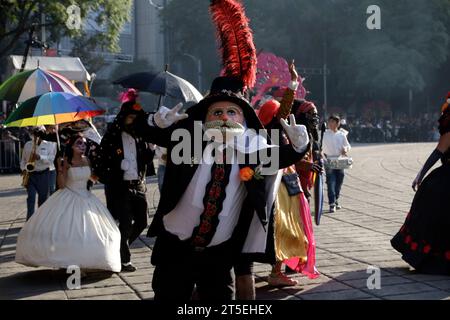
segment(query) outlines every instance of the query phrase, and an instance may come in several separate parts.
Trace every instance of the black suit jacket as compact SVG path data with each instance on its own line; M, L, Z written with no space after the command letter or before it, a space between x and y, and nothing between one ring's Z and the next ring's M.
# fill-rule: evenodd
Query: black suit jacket
M171 141L171 134L177 129L184 129L189 131L193 138L194 126L194 121L188 118L166 129L161 129L157 127L146 126L146 135L151 139L153 143L168 149L168 156L164 180L162 187L160 201L155 215L148 231L147 236L152 237L157 236L164 231L163 221L163 217L174 209L182 197L199 165L194 160L190 163L176 165L172 162L171 155L172 150L179 141ZM232 237L239 249L243 247L246 237L255 211L264 226L266 224L272 208L272 203L268 209L265 179L252 179L244 183L247 191L247 196L244 201L239 220ZM298 154L291 145L280 146L279 153L279 157L280 161L278 169L285 168L293 164L302 158L306 151ZM254 169L258 165L240 164L240 167L248 166ZM193 153L195 141L190 141L191 151ZM201 150L203 151L206 145L204 142Z
M110 184L115 185L120 184L123 180L123 176L124 172L121 168L121 163L124 158L124 152L122 138L122 134L123 130L120 124L120 114L117 119L107 131L103 137L93 165L94 174L99 177L99 181L104 184ZM144 180L146 176L155 175L155 169L153 163L154 151L151 149L148 137L136 133L134 136L136 142L137 162L139 179Z

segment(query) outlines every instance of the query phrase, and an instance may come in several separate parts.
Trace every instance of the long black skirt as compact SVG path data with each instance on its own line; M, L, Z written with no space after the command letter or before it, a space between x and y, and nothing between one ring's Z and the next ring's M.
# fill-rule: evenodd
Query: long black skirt
M424 180L420 186L415 196L409 213L404 224L400 230L391 241L392 246L401 253L403 259L420 273L450 275L450 164L447 163L431 172Z

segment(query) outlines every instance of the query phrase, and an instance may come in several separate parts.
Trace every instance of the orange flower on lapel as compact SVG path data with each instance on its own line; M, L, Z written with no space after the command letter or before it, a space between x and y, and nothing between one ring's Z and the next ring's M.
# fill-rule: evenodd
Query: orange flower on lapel
M118 155L120 155L124 152L120 149L117 149L116 151Z
M249 167L245 167L239 170L240 180L245 182L250 180L254 178L257 180L259 180L263 179L263 176L261 174L261 165L259 165L254 170Z
M250 167L245 167L241 169L240 169L239 173L241 181L248 181L252 179L255 173Z

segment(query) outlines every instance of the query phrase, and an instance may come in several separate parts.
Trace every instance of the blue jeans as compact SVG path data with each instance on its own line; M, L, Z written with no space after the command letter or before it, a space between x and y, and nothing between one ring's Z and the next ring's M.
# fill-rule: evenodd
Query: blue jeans
M35 210L36 194L38 195L38 207L44 203L48 197L49 193L49 172L50 171L46 170L41 172L36 172L30 173L29 182L27 190L28 197L27 198L27 220L32 216Z
M326 169L326 178L328 193L328 198L330 206L332 205L336 205L338 201L345 174L344 170L334 169Z
M161 192L162 185L163 183L164 177L166 166L164 165L159 165L158 168L157 172L158 182L159 191Z
M55 192L56 186L56 170L53 170L49 171L49 176L48 174L49 180L49 195L51 195Z

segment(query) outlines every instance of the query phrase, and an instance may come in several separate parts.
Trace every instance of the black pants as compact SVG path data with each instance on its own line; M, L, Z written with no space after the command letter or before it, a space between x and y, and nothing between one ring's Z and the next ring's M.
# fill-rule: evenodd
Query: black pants
M189 243L189 241L181 241L175 236L167 232L165 232L156 239L152 257L152 263L156 266L153 275L152 285L155 295L154 300L179 301L185 301L190 300L195 286L200 300L209 301L228 301L233 299L234 289L234 281L231 270L233 265L232 251L232 246L230 241L221 244L213 247L209 247L200 252L195 250Z
M252 261L244 259L239 259L235 262L234 267L234 273L236 277L249 275L253 275L253 268L254 264Z
M139 236L147 226L147 214L148 206L145 191L146 193L146 188L145 183L141 184L131 185L125 183L118 185L105 185L105 192L108 210L109 210L114 218L119 221L119 228L121 235L121 244L120 251L122 263L127 263L131 261L131 255L129 247Z

